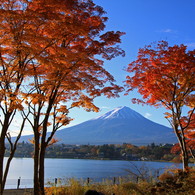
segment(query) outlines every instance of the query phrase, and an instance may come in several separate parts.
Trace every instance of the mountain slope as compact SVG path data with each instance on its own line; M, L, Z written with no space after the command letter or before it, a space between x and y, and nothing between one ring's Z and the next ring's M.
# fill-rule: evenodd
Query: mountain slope
M63 143L74 143L85 144L89 143L92 144L115 143L120 143L129 142L133 144L149 144L153 142L158 143L173 143L177 142L176 137L172 129L159 124L153 122L147 119L135 111L127 107L118 107L100 116L82 123L56 132L56 137L60 138Z

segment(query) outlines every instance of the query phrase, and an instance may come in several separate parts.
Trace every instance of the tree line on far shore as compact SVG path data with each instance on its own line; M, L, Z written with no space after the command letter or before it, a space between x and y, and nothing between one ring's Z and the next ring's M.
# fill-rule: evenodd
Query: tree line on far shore
M45 158L68 158L91 159L107 159L130 160L162 160L176 162L180 162L181 160L178 152L175 154L171 152L173 145L171 144L163 144L155 145L155 143L151 143L150 145L144 146L136 146L129 143L117 144L89 145L91 144L85 145L71 145L61 143L63 144L55 144L47 148ZM34 148L32 144L27 142L18 143L17 149L15 153L14 157L27 158L33 157ZM8 143L6 146L5 157L10 155L9 154L10 147Z

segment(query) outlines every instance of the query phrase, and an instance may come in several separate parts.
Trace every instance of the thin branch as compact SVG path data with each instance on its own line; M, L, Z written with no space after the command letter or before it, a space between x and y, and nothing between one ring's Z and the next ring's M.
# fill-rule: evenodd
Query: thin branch
M193 158L194 160L195 158L195 156L191 148L189 148L190 153Z

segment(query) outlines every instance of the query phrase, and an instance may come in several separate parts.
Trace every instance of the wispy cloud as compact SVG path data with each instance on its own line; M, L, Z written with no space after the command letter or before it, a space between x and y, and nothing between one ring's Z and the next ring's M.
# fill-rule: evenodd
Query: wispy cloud
M163 32L169 33L173 31L171 29L167 29Z
M13 127L15 127L19 129L20 129L21 125L23 121L24 120L18 119L20 120L14 120L12 123Z
M148 118L153 115L149 113L145 113L145 118Z
M187 43L183 44L187 46L187 47L191 47L195 48L195 42L191 42L193 43Z
M171 29L163 29L161 30L157 30L158 33L176 33L178 31L174 31Z
M11 135L12 136L17 136L19 133L21 126L21 125L23 121L22 119L18 119L13 121L11 126L10 126L8 131ZM33 132L30 125L27 123L26 123L22 132L22 135L26 135L33 134Z
M110 107L103 106L100 108L105 109L110 109Z

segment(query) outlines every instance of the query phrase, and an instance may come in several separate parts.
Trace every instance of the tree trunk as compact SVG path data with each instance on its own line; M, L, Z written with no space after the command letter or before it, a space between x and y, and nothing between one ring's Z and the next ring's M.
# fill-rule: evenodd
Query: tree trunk
M36 133L34 133L35 142L34 145L34 183L33 181L34 185L34 194L39 194L40 188L38 176L39 162L38 164L39 160L39 136L38 132Z
M46 116L47 120L46 119L43 125L43 129L41 139L40 151L39 160L39 177L40 187L41 193L42 195L46 194L44 192L44 164L45 152L47 145L45 141L46 137L47 127L46 123L47 125L48 116L47 118Z
M183 171L187 171L186 170L188 167L188 159L189 159L186 145L185 140L185 138L182 138L180 133L179 132L178 128L176 126L175 129L174 128L179 143L182 156L183 170Z
M2 136L0 139L0 194L2 195L4 190L3 183L3 165L4 157L5 149L4 140Z
M12 113L9 113L5 115L5 120L4 118L3 126L1 131L0 142L0 194L2 195L4 190L3 179L4 175L3 170L3 165L5 150L6 149L5 146L5 139L7 131L9 126L8 123L9 125L9 121L11 114ZM5 181L4 182L5 184Z
M40 191L42 195L46 194L44 192L44 164L45 154L46 144L44 143L42 144L41 145L40 151L39 162L39 175Z
M42 130L41 143L40 147L39 162L39 175L40 191L42 195L46 194L44 192L44 164L45 152L47 145L46 141L47 127L47 123L49 118L49 114L52 108L53 103L54 99L50 99L49 105L47 110L46 113L45 118L43 124Z
M11 153L7 161L5 171L3 176L2 189L4 189L7 177L10 165L11 162L13 158L14 154L15 151Z
M11 141L11 136L7 136L6 134L7 139L10 144L10 154L6 164L6 167L4 172L3 181L2 188L4 189L8 173L10 165L11 162L14 156L17 146L17 144L20 138L25 124L26 118L25 119L24 118L21 126L20 131L14 143L14 145Z
M186 171L188 167L188 153L186 156L185 154L183 155L182 156L183 170L184 171Z
M180 140L181 144L180 144L182 156L183 170L184 171L186 171L188 167L188 158L189 160L187 148L185 140L185 136L184 135L183 130L181 130Z
M183 139L179 139L179 142L181 151L182 157L183 171L186 171L188 167L188 159L189 159L187 150L186 145L186 143L183 143L181 140Z

